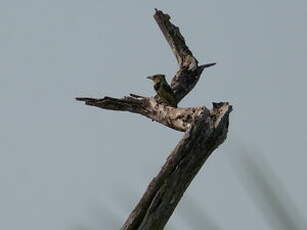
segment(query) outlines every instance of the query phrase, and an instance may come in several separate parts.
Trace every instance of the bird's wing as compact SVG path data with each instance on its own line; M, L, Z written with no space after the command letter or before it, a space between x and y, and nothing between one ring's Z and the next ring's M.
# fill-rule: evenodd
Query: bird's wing
M160 88L164 88L160 90L162 95L161 96L172 106L176 107L177 105L177 101L173 92L172 88L167 84L162 84L164 85Z
M154 84L154 88L157 93L161 85L161 82Z

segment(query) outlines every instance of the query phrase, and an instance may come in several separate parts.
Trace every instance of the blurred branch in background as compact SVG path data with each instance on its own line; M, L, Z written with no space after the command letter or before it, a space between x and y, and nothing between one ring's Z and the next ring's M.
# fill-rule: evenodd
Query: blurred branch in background
M250 155L250 151L241 146L241 150L237 152L237 156L230 159L234 170L238 176L243 186L246 190L261 214L266 221L271 227L272 229L285 230L303 230L307 227L299 211L280 180L274 173L271 166L267 162L263 155L258 152Z

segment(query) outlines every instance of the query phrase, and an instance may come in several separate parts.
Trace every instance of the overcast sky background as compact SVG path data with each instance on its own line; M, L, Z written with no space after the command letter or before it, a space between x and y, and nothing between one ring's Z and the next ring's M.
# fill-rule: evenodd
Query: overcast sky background
M215 61L217 65L205 71L195 89L180 103L180 107L205 105L211 108L211 102L228 101L235 107L230 118L230 128L227 140L211 157L190 186L168 225L169 229L191 230L195 219L206 220L203 216L191 215L193 208L197 207L222 229L272 229L260 214L239 178L231 159L244 147L252 154L261 153L286 189L303 217L307 217L306 153L307 131L306 87L307 47L307 0L259 0L155 1L151 3L143 1L15 0L1 0L0 5L0 168L0 229L13 230L22 229L43 230L104 229L118 229L141 196L152 177L156 175L169 154L183 134L162 126L136 114L108 111L86 106L73 99L78 96L102 97L107 96L121 97L132 93L149 96L154 94L151 83L144 77L151 74L166 73L169 81L177 70L176 60L152 16L156 7L171 15L173 21L180 29L193 53L201 64Z

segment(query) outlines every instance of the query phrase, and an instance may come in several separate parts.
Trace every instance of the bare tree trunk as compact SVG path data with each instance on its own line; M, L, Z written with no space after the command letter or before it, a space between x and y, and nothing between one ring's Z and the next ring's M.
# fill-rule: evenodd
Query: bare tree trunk
M77 100L82 101L89 105L111 110L127 111L140 114L171 128L185 133L182 139L177 145L168 158L158 175L152 180L143 196L120 230L134 230L138 229L147 230L158 230L163 229L173 212L185 191L193 179L210 155L218 146L224 142L228 131L229 115L232 110L232 106L227 103L213 103L213 109L210 110L205 107L181 108L176 108L163 104L157 95L154 97L145 97L132 94L129 96L121 99L106 97L101 99L89 98L76 98ZM178 102L192 90L198 81L202 72L205 68L215 64L214 63L198 66L198 62L186 45L185 41L178 28L170 22L170 16L157 9L154 17L170 46L177 59L179 65L179 69L173 79L171 85Z

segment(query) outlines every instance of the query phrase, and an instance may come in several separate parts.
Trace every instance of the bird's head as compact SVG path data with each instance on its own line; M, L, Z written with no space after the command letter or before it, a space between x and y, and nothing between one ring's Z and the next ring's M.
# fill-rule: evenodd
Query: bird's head
M153 81L155 83L159 83L165 81L165 75L161 74L155 74L157 75L148 76L147 79L149 79Z

